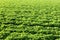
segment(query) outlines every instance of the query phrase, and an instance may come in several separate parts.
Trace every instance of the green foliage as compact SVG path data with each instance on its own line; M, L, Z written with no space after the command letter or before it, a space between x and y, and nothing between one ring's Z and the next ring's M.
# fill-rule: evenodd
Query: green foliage
M60 5L59 7L60 0L59 2L57 1L56 3L56 0L55 1L51 0L47 1L49 0L32 0L34 1L30 0L17 0L13 1L15 0L11 0L7 1L9 0L3 0L5 1L0 0L0 40L60 40Z

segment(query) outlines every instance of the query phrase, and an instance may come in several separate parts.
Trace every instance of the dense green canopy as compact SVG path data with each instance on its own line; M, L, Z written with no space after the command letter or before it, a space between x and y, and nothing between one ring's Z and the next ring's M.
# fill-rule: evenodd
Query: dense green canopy
M55 0L0 0L0 40L60 40L60 0L59 1Z

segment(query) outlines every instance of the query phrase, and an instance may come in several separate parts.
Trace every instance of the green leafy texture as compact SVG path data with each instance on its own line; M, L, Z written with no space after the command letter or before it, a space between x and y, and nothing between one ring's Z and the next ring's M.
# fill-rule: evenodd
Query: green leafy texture
M60 40L60 5L59 7L60 1L58 0L59 1L56 0L0 0L0 40Z

